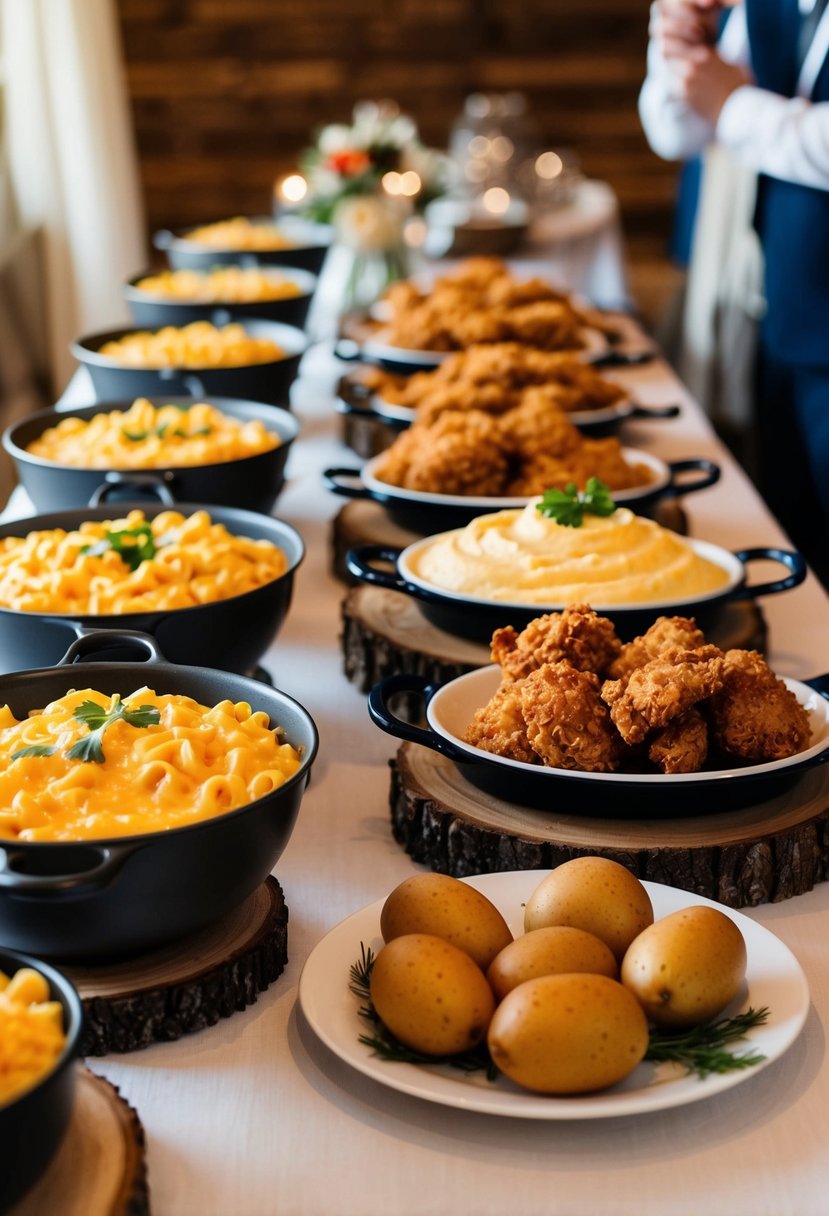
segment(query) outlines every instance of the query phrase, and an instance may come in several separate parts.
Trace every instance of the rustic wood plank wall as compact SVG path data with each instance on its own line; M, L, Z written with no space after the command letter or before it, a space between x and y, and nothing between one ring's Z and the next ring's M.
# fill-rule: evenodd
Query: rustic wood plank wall
M392 96L418 120L425 141L442 146L466 93L522 89L528 96L546 145L573 147L588 174L611 182L620 197L626 233L635 247L663 250L674 198L676 171L649 153L638 123L636 98L644 67L648 0L118 0L149 222L152 227L203 221L267 208L274 178L291 168L313 129L325 121L347 120L355 99Z

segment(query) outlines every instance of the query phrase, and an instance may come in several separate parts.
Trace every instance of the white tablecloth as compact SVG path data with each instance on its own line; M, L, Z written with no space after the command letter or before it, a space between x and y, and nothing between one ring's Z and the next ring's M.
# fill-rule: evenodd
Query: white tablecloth
M384 895L416 868L389 833L387 762L397 745L368 721L364 697L344 679L338 640L343 587L328 574L329 521L343 504L320 486L320 469L352 458L338 441L329 393L337 369L324 347L309 351L293 399L304 428L289 463L289 480L277 512L299 528L308 546L289 619L265 662L280 686L307 706L321 730L321 750L292 838L276 870L290 909L288 968L251 1009L181 1041L91 1062L137 1108L146 1131L153 1212L158 1216L444 1216L450 1213L510 1216L823 1216L829 1209L829 1164L825 1128L829 1077L824 1028L829 1011L829 884L796 899L747 911L791 946L808 976L813 1004L803 1034L783 1058L722 1096L662 1113L580 1123L535 1122L461 1112L396 1093L353 1071L317 1042L295 1005L302 963L321 936L341 919ZM676 421L629 426L624 439L671 459L708 454L723 463L721 483L686 500L692 533L732 548L784 541L777 526L664 364L636 371L637 392L644 402L683 401L684 413ZM783 674L805 677L829 670L829 602L812 576L802 587L763 603L770 630L772 664ZM77 377L72 396L84 395L83 377ZM12 511L26 506L16 490Z

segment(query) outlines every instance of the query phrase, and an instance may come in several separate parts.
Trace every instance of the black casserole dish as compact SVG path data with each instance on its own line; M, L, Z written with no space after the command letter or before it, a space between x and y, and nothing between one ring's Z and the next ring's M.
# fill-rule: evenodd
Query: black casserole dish
M38 613L0 607L0 667L7 672L57 663L71 641L88 629L130 629L152 634L170 662L210 666L243 673L252 672L278 632L290 607L295 573L305 554L302 539L292 526L280 520L241 509L176 503L175 509L185 515L206 508L213 522L224 524L231 534L270 541L283 550L288 560L287 569L279 578L244 594L191 607L109 615ZM39 515L0 524L0 538L26 536L29 532L53 529L75 530L83 521L109 520L119 515L119 509L109 505ZM169 509L167 505L140 504L148 520Z
M92 634L72 644L59 667L0 676L0 704L7 703L17 719L74 689L89 687L106 694L126 694L146 683L158 693L182 694L210 707L224 700L248 702L254 711L264 711L303 758L299 770L276 790L240 808L187 826L147 834L77 842L42 843L0 841L0 939L12 947L57 958L87 960L120 957L160 946L203 928L240 904L270 873L290 837L317 750L318 732L308 712L288 695L255 680L202 667L184 667L164 661L150 637L108 632ZM124 660L129 653L143 657L143 662Z
M70 345L72 355L88 369L98 401L157 396L167 389L190 391L190 395L202 398L213 395L288 406L290 388L298 372L300 361L309 343L302 329L256 318L239 322L251 338L274 341L284 352L283 358L234 366L176 367L149 368L119 363L116 358L102 355L98 352L106 343L119 340L135 332L135 326L100 332L85 336Z
M296 294L278 298L247 301L227 301L203 302L193 299L172 297L140 288L138 284L153 272L147 272L133 277L125 284L124 294L134 320L139 327L153 328L168 325L181 325L200 320L209 320L216 326L247 317L275 321L300 328L304 328L317 283L316 276L305 270L286 268L282 270L260 268L268 277L293 283L297 290Z
M252 250L216 247L187 238L194 228L157 231L152 238L154 246L165 253L172 268L208 269L212 266L232 264L243 266L268 265L296 267L319 275L333 237L333 230L330 226L294 217L283 217L276 221L268 217L262 217L252 222L277 227L291 243L282 248Z
M166 486L173 499L237 507L266 514L271 511L284 485L286 464L292 443L299 431L299 423L289 411L265 404L211 396L209 403L221 412L239 421L258 420L281 439L279 446L253 456L199 465L169 466L150 469L88 468L66 465L31 454L25 449L49 428L68 418L90 419L99 414L128 409L132 401L103 401L96 405L58 411L38 411L6 429L1 442L14 461L19 479L37 511L53 511L90 504L106 485L110 500L159 496L154 486ZM155 407L171 404L184 411L194 404L194 398L169 396L150 399Z
M34 1086L8 1105L0 1106L0 1212L4 1212L31 1187L46 1168L57 1150L69 1124L75 1095L76 1073L74 1062L78 1053L84 1013L78 993L68 979L53 967L39 960L4 947L0 948L0 970L9 975L22 968L32 968L43 975L49 985L49 999L59 1001L63 1009L64 1049L51 1070Z

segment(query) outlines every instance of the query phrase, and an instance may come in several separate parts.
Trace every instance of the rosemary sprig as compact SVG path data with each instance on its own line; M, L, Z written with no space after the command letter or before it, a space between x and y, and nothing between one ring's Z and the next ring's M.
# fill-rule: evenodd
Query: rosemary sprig
M654 1062L675 1062L683 1065L688 1073L696 1073L701 1079L712 1073L720 1073L750 1067L761 1062L765 1057L756 1053L733 1054L725 1049L727 1044L744 1038L751 1029L765 1023L769 1015L767 1006L756 1010L751 1008L734 1017L703 1025L678 1033L656 1030L652 1031L645 1059Z
M578 491L575 483L569 482L564 489L552 488L546 490L536 508L542 514L563 526L581 527L586 513L609 517L616 509L616 505L611 496L608 487L596 477L588 478L584 491Z
M104 763L105 759L102 744L103 735L109 725L118 720L122 720L135 727L146 727L157 724L160 720L160 713L157 708L149 705L143 705L134 710L127 709L122 702L119 694L113 694L111 709L107 710L96 702L89 700L83 702L74 709L74 718L89 728L89 733L74 744L66 754L68 759L97 763Z

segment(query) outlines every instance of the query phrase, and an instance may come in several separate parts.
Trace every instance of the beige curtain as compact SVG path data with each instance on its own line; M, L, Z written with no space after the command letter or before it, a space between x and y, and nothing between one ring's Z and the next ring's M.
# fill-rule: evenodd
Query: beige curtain
M61 391L76 365L68 352L68 342L86 332L118 325L128 319L121 291L123 281L146 263L143 213L114 0L0 0L6 81L8 160L15 203L22 229L40 235L44 309L42 324L54 390Z

